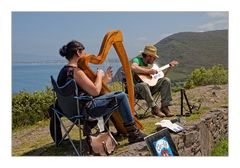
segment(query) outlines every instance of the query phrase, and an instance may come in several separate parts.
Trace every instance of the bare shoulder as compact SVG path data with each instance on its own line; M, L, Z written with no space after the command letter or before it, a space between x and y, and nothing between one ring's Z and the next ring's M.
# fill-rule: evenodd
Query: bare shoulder
M74 75L75 73L76 77L81 77L82 78L86 77L86 75L83 70L82 70L79 68L75 68L74 71Z
M74 68L75 73L84 74L83 70L82 70L79 68Z

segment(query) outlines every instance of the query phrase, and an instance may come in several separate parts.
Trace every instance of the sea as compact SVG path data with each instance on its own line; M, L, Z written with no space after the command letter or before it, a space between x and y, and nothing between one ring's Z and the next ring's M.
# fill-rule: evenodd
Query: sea
M56 80L58 75L58 74L61 69L65 64L66 63L13 63L12 66L12 93L16 93L22 91L32 92L44 90L47 86L51 88L50 78L51 74ZM93 71L96 71L97 68L100 68L104 70L109 66L112 66L113 72L113 76L121 66L120 62L117 59L116 62L111 62L110 64L94 65L91 64L90 66Z

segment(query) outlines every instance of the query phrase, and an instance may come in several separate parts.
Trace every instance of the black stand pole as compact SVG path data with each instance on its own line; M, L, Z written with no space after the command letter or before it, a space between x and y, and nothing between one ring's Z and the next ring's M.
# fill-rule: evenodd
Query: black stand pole
M188 98L187 98L185 90L183 91L184 95L184 96L186 100L189 110L190 114L192 114L192 108L189 103Z
M181 116L183 116L183 89L181 89Z
M192 114L192 110L191 105L190 105L186 94L185 89L181 89L181 116L190 116ZM184 97L188 106L189 112L190 113L185 113L184 115L183 110L183 101Z

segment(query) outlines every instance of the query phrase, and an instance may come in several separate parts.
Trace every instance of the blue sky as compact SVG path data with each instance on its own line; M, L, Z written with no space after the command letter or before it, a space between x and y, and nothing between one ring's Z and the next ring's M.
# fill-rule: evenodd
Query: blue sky
M192 31L197 32L221 29L228 29L228 12L12 12L12 42L13 62L18 61L32 61L59 60L64 59L58 55L58 49L63 45L73 39L81 41L85 45L87 53L96 54L98 53L102 40L106 32L116 29L122 30L123 33L124 43L129 59L139 54L139 51L143 50L144 45L156 43L165 37L178 32ZM110 53L111 57L115 56L113 49Z

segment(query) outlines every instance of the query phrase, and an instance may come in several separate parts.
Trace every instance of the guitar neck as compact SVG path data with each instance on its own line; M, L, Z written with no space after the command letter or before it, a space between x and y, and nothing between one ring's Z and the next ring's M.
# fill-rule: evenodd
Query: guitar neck
M170 64L167 64L163 66L159 68L158 67L158 71L162 71L170 67Z

